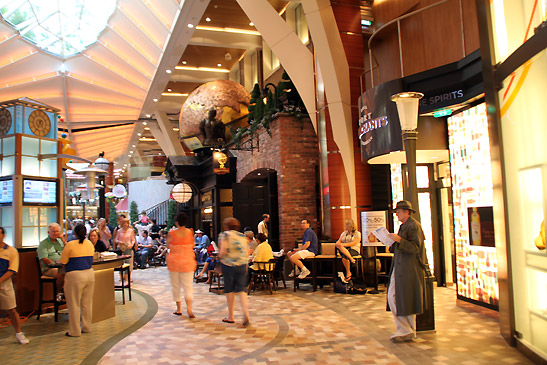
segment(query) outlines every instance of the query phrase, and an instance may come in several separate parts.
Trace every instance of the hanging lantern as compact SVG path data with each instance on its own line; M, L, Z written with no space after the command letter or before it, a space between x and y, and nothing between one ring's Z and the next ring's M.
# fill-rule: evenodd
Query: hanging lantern
M112 190L112 194L113 193L115 197L120 198L124 198L127 194L126 188L122 185L121 184L116 184Z
M185 203L189 201L192 197L193 194L191 186L185 183L180 183L176 185L175 185L171 191L171 195L174 200L180 203Z

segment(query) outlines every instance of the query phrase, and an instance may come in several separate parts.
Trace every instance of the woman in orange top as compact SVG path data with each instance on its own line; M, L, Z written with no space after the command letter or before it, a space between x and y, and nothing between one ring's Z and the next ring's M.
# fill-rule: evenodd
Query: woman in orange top
M184 296L187 308L188 318L195 318L192 311L193 289L193 274L196 269L196 265L195 254L193 250L194 246L193 230L186 228L187 215L182 212L176 216L175 223L177 228L170 231L167 240L167 246L170 252L167 256L166 260L171 279L173 299L176 303L177 308L174 314L181 315L181 286L184 291Z

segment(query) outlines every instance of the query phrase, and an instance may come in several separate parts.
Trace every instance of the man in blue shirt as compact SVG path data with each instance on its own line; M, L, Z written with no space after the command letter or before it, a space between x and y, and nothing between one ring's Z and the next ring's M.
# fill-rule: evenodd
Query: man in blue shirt
M210 240L208 236L204 234L201 230L198 229L195 233L195 242L194 251L196 255L197 260L198 264L206 261L208 255L206 251L202 252L203 249L207 249L210 245Z
M313 257L318 254L318 241L317 237L315 233L310 227L311 223L308 219L304 219L301 223L301 227L304 231L302 243L299 248L294 248L291 252L287 253L287 256L291 262L301 270L301 274L297 278L302 279L306 277L311 273L304 265L301 260L306 258ZM295 274L294 269L289 275L289 277L294 277Z

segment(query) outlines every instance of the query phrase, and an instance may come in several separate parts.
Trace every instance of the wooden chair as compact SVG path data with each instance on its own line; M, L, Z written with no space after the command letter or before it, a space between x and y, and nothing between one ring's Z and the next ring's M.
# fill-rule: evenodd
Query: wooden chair
M114 269L115 272L119 272L120 274L120 278L121 280L120 285L115 285L115 291L121 291L122 293L122 302L125 306L125 288L128 288L129 297L129 301L133 300L132 299L131 294L131 275L130 264L124 263L119 267ZM126 286L124 282L123 276L126 272L128 276L128 281Z
M360 244L360 252L358 256L353 256L353 257L356 261L357 268L355 277L364 280L365 275L364 268L364 251L363 253L364 248L362 244ZM338 249L336 249L336 257L342 259L340 258L345 258L345 255L342 255ZM350 265L350 269L351 271L351 267Z
M275 258L276 262L276 264L273 273L275 287L274 287L277 291L278 285L278 280L282 280L285 289L287 288L285 278L285 272L284 267L285 261L285 257L283 254L282 256Z
M39 320L42 312L42 305L45 303L53 303L54 309L54 318L55 322L58 322L58 317L59 307L66 304L66 300L58 301L56 300L57 292L58 292L57 287L56 278L45 276L42 275L40 260L38 256L35 257L38 272L39 282L39 307L37 313L37 320ZM43 299L44 291L44 284L49 284L47 283L51 284L52 292L52 300L47 300Z
M211 282L209 288L209 292L215 292L219 295L223 293L224 286L221 286L222 272L220 262L215 257L215 268L209 271L211 275ZM212 287L216 280L217 284L216 288Z
M258 262L256 261L252 263L257 265L258 270L252 271L251 274L250 283L248 287L248 294L257 287L261 287L264 291L265 290L269 289L271 295L273 294L273 290L275 283L273 274L277 260L274 258L269 261L265 262Z

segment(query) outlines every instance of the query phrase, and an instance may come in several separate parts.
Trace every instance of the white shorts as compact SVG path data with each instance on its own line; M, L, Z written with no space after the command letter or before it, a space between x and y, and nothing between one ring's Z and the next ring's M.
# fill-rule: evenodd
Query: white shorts
M312 252L307 250L301 250L297 252L296 251L295 255L299 255L301 259L305 259L308 258L313 257L316 255Z
M13 287L12 278L8 278L10 279L4 281L4 282L0 283L0 310L10 310L16 308L16 303L15 292Z

